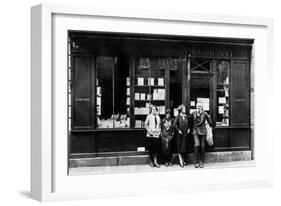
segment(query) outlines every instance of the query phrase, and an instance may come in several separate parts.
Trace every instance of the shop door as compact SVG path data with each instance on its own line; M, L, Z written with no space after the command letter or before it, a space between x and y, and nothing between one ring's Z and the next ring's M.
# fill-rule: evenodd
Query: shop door
M194 112L196 109L196 105L199 101L203 104L203 108L205 112L212 116L213 115L212 111L213 99L213 93L212 95L213 87L212 89L213 85L212 83L213 79L212 65L212 61L208 59L192 59L191 57L189 64L190 68L187 70L191 72L190 73L191 78L190 81L190 94L189 103L190 113Z

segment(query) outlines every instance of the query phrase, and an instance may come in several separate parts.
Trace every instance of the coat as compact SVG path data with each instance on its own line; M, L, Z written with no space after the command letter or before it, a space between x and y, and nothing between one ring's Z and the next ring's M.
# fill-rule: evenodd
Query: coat
M174 122L173 118L168 119L164 118L161 123L161 134L162 138L165 138L172 139L174 133L173 122Z
M186 114L185 120L183 116L179 114L175 119L173 126L177 134L180 130L185 137L187 135L188 129L190 129L192 124L191 123L188 116Z
M212 126L212 122L208 114L205 112L204 111L198 115L197 111L196 111L192 113L193 125L193 135L206 135L206 124L205 126L206 120L210 126L211 124Z
M191 127L192 125L190 121L188 116L186 115L185 119L180 113L175 119L173 126L175 130L176 134L176 152L179 153L185 153L186 151L186 146L188 131ZM180 130L182 134L179 133Z
M165 155L170 155L171 151L171 141L173 137L174 133L173 124L173 118L167 119L168 118L164 118L161 123L161 136L162 154Z
M155 115L155 116L152 114L148 114L150 115L147 115L145 122L145 127L147 131L147 135L145 136L150 137L159 138L160 134L161 128L160 129L161 120L159 116L160 115ZM155 119L156 117L156 121L155 123Z

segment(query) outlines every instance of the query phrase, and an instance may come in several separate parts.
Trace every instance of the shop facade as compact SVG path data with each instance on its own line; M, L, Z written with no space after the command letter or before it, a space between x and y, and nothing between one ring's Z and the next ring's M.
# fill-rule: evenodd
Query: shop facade
M216 152L233 151L249 151L253 160L254 145L253 102L254 89L253 82L253 39L238 39L195 37L108 33L69 31L68 36L68 124L69 158L80 157L115 156L128 154L139 155L146 155L144 121L151 105L156 105L159 110L159 114L162 119L167 108L172 109L173 115L177 114L177 107L181 104L185 104L190 114L194 110L197 102L202 102L205 111L210 115L213 122L214 146L207 148L208 151ZM191 141L187 141L188 151L192 152L193 146Z

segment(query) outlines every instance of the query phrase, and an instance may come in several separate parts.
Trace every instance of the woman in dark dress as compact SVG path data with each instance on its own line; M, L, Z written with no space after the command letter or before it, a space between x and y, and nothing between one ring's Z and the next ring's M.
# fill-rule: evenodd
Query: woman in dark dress
M203 166L205 155L205 151L206 131L206 121L208 122L211 127L212 123L210 118L206 112L204 112L202 103L198 102L196 106L196 112L195 110L192 114L193 122L193 130L194 144L195 164L195 168L199 168L197 167L203 168ZM201 148L201 152L200 150Z
M179 163L181 167L185 167L183 166L187 163L184 162L183 156L186 152L186 146L187 136L190 130L191 124L190 124L188 116L186 114L186 108L184 105L180 105L178 109L178 114L174 121L173 126L175 130L176 134L176 147L179 158Z
M167 109L165 113L166 114L165 118L161 121L161 136L162 154L165 164L166 168L167 166L172 165L171 162L171 141L173 137L174 130L173 129L173 119L171 116L171 110L169 109Z

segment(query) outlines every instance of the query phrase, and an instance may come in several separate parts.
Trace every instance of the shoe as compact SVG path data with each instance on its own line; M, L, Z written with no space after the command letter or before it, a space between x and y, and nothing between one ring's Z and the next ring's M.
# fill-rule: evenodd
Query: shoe
M167 162L165 162L165 166L168 167L169 165L169 163Z
M153 162L150 162L150 167L154 167L155 166Z
M170 166L174 165L170 162L167 164Z
M199 165L200 168L204 168L204 166L202 162L200 162Z
M178 164L181 165L179 166L183 168L184 166L184 164L183 163Z
M160 168L160 165L156 162L154 162L154 166L158 168Z
M197 163L195 163L195 168L198 168L199 166L199 164Z

